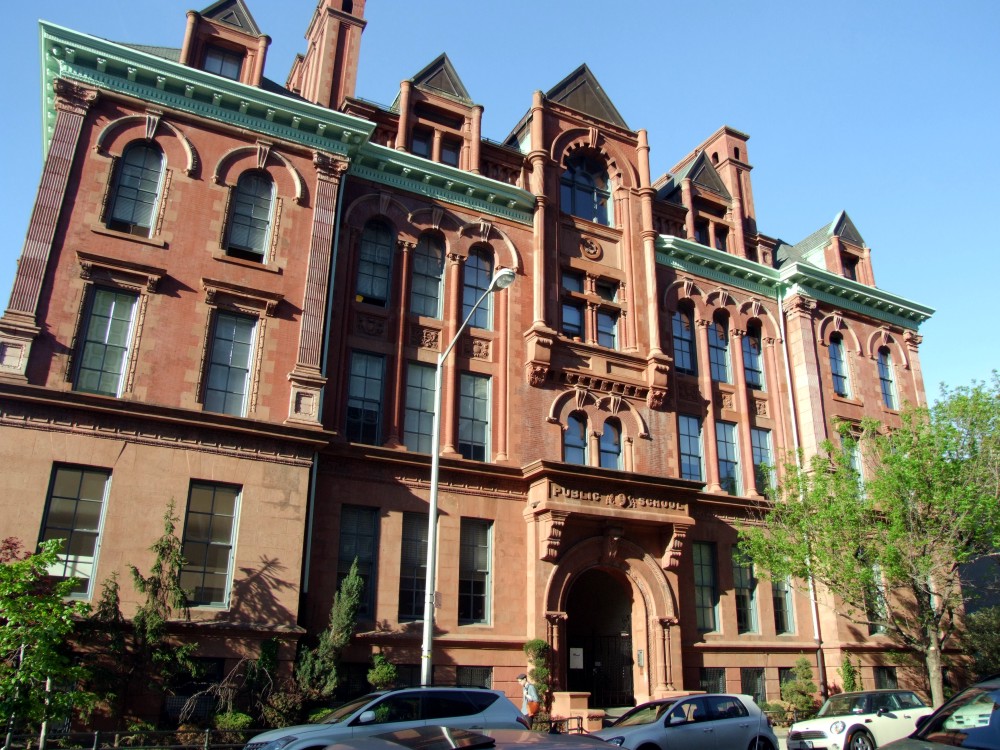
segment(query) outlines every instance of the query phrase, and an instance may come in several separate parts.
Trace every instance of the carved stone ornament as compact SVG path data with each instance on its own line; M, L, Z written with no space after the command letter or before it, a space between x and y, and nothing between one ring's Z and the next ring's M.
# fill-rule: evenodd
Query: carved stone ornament
M729 393L722 393L722 408L728 410L734 410L734 399L733 394Z
M769 412L768 401L764 399L754 399L754 410L756 415L765 417L769 416Z
M97 91L74 84L62 79L57 79L54 83L54 90L56 95L55 106L57 110L74 114L84 115L97 101L99 96Z
M696 383L686 382L681 382L678 387L679 399L692 402L700 402L702 399L700 389Z
M537 364L529 364L526 368L526 379L529 386L534 387L542 387L546 381L549 369L548 366Z
M586 257L592 260L599 260L603 255L603 250L600 244L591 238L585 238L581 240L580 249L582 254Z
M610 526L605 529L603 555L603 562L608 563L616 561L619 553L620 543L624 536L624 531L622 527L614 526Z
M355 321L355 332L370 337L384 337L386 329L386 321L380 317L362 314L357 314Z
M655 388L656 387L650 389L649 393L647 395L647 405L650 409L659 410L663 409L666 405L667 401L668 393L667 389Z
M548 511L538 516L538 521L542 527L542 532L539 536L541 542L540 559L547 562L554 562L558 561L559 549L562 535L569 513L565 511Z
M665 553L663 564L664 570L673 570L679 567L685 539L690 528L691 524L681 523L674 522L673 525L672 534Z
M471 340L467 346L467 355L474 359L485 361L489 361L491 357L491 342L487 340L477 338Z

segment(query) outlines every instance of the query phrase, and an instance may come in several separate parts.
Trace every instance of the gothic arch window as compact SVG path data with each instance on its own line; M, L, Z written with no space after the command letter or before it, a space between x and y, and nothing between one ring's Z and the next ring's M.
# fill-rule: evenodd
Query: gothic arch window
M828 348L833 388L836 395L846 398L850 398L850 388L848 371L845 356L843 337L840 333L833 333L830 337Z
M375 219L369 221L364 228L361 239L355 287L355 294L357 301L384 307L388 305L393 241L393 235L388 225L383 221Z
M606 168L599 161L584 155L578 155L567 160L566 167L561 178L560 198L562 211L606 226L610 226L610 182Z
M877 361L880 385L883 403L886 408L891 409L897 409L897 401L895 387L891 354L888 347L883 346L878 351Z
M410 313L436 318L441 318L441 306L444 263L444 243L439 236L432 234L425 234L420 237L413 254L410 302Z
M492 253L489 248L477 247L471 250L464 265L463 282L463 320L472 312L469 325L483 329L490 329L492 322L492 299L488 295L477 308L473 309L478 301L486 292L492 280L493 272Z
M151 236L163 175L163 153L153 141L135 141L126 146L118 162L107 221L107 228L143 237Z
M622 436L621 423L616 419L609 419L604 423L599 446L599 465L604 468L622 469Z
M573 412L567 419L567 424L563 436L563 460L567 463L583 465L588 465L588 457L587 416L581 412Z
M748 324L746 333L743 337L742 346L746 386L758 390L765 390L764 365L762 355L762 339L761 326L758 321L753 321Z
M709 344L709 354L711 378L714 382L731 383L730 368L729 338L728 321L724 315L716 314L709 328L708 338Z
M694 335L693 314L689 305L680 306L672 315L673 354L676 371L684 374L693 375L697 373L695 339Z
M274 202L274 187L273 182L267 173L259 170L251 170L240 175L234 190L226 236L226 251L229 256L265 263Z

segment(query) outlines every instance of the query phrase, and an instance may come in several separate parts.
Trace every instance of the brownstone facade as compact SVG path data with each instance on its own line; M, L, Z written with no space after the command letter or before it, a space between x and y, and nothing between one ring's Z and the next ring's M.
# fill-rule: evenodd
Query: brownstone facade
M101 581L130 563L146 566L169 502L181 518L195 623L178 630L202 643L202 657L233 660L276 636L287 668L299 638L322 629L340 577L356 556L368 586L360 630L346 660L357 677L374 649L384 651L408 680L419 674L435 365L496 270L514 269L516 283L485 298L442 368L435 683L488 682L515 695L526 640L546 639L559 693L589 693L592 706L622 705L675 691L723 688L776 700L781 672L804 654L831 685L844 652L860 657L865 686L917 679L887 660L888 642L852 626L823 592L759 580L732 560L737 526L769 490L766 470L798 446L810 455L841 420L894 419L903 402L924 402L917 329L932 311L875 287L870 251L846 213L793 246L757 228L746 134L722 126L658 180L650 174L647 131L629 129L586 65L532 100L504 145L482 139L481 113L445 55L402 84L395 105L387 111L353 96L365 2L320 1L285 90L262 76L267 42L241 0L224 0L189 16L180 52L152 54L42 24L44 64L55 96L45 124L50 137L43 176L10 301L0 323L0 447L8 489L0 503L3 537L72 539L62 572L82 577L80 596L95 598Z

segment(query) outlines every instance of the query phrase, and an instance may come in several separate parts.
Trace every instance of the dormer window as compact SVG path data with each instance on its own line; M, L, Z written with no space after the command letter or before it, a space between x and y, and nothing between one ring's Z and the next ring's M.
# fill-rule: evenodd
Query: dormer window
M460 149L461 147L459 143L454 141L443 140L441 144L440 159L441 163L455 167L459 166Z
M562 211L592 222L607 226L611 224L609 211L610 197L610 185L607 171L600 163L586 156L578 156L568 160L566 169L562 176L560 198Z
M244 53L230 50L215 46L208 46L205 52L203 68L206 72L212 73L233 80L239 80L242 68Z
M414 130L412 137L411 151L414 155L429 159L431 158L432 152L433 136L431 132L424 130Z
M843 275L846 278L853 281L858 281L857 272L859 259L852 256L842 256Z

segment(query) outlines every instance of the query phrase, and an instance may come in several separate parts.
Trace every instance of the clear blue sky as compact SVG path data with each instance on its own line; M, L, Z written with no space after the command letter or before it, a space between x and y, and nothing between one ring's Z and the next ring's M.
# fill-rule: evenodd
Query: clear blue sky
M654 176L662 174L722 124L746 132L759 229L793 244L832 220L840 209L847 211L872 250L877 286L938 310L922 328L921 361L930 398L941 382L960 386L1000 368L1000 350L993 321L1000 253L997 181L1000 176L1000 3L990 0L883 2L848 0L836 3L795 0L721 1L633 0L621 3L584 0L367 0L357 96L389 105L401 80L411 77L442 52L447 53L474 100L484 105L484 136L502 140L530 106L533 90L547 90L585 61L631 128L648 130ZM212 0L37 0L11 3L5 10L6 40L0 48L8 116L0 143L3 172L0 182L0 302L5 308L41 170L40 73L37 22L39 18L110 40L180 47L187 9L207 7ZM303 35L315 7L315 0L245 0L263 32L272 37L265 75L283 84L294 54L305 51ZM610 8L632 13L617 19L604 15Z

